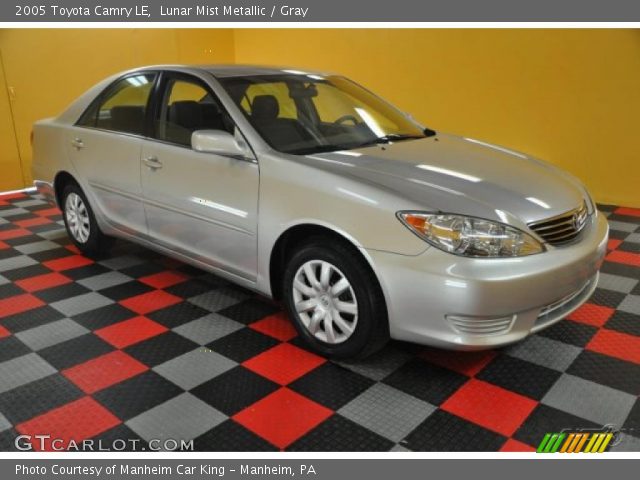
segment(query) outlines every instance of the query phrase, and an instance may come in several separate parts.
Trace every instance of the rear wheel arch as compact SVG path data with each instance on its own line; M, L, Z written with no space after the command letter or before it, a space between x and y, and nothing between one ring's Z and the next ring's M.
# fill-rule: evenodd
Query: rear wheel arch
M75 178L67 171L61 171L56 174L53 184L55 195L56 202L59 208L62 209L64 208L63 203L63 194L65 189L67 185L71 184L75 184L79 186L79 184Z

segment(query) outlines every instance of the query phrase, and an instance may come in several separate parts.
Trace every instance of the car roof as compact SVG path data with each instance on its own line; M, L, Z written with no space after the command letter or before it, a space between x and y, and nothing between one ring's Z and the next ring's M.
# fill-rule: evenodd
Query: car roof
M172 65L158 65L142 67L133 71L148 70L181 70L204 71L209 73L218 78L246 76L267 75L291 74L310 75L308 74L322 75L326 75L330 73L313 70L290 67L262 66L256 65L232 65L228 64L206 65Z

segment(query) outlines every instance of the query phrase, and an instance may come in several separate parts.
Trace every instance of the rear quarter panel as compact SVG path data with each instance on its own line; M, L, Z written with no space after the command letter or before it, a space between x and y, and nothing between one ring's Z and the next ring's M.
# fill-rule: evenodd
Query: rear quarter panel
M66 171L73 175L75 173L68 157L66 145L66 134L67 126L59 122L55 119L45 119L35 123L33 130L33 149L32 172L34 183L39 181L49 183L53 185L56 174L62 171Z

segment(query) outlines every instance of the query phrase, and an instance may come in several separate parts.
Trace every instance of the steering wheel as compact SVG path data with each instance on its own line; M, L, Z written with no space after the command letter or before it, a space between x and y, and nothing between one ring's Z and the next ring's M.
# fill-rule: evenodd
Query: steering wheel
M347 114L340 117L333 122L334 124L339 125L348 121L352 121L356 126L359 123L357 118L355 116L348 114Z

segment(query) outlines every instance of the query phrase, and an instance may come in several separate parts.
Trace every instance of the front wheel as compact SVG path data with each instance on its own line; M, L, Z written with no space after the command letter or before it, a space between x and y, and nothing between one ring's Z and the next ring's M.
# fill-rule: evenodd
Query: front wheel
M289 259L283 277L283 290L286 309L299 334L313 350L325 356L337 358L354 357L364 357L380 349L389 338L387 313L383 295L376 278L369 266L356 249L330 238L318 237L300 248Z
M92 210L83 192L79 186L72 182L64 188L62 198L63 216L67 232L76 247L84 254L90 256L100 255L104 253L109 249L113 242L113 238L103 234L98 225Z

